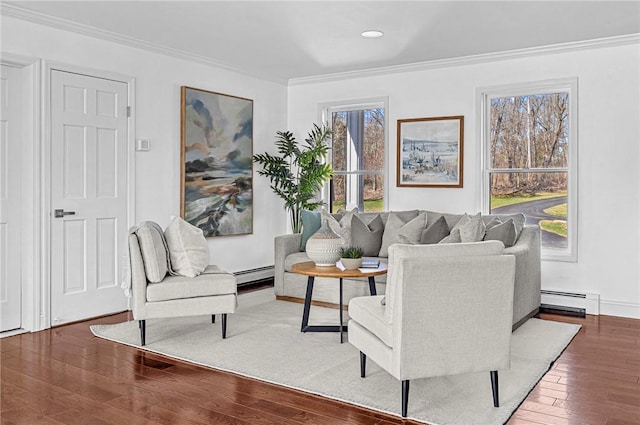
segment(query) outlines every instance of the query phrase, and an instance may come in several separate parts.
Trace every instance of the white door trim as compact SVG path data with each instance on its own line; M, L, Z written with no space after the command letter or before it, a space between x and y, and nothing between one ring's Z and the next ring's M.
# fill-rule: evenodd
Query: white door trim
M42 239L40 240L42 256L41 266L42 270L39 288L41 296L39 322L33 330L39 330L51 327L51 247L51 227L50 223L51 189L50 185L51 163L51 100L50 96L51 86L51 72L54 70L85 75L122 82L128 85L128 101L131 111L129 122L127 138L127 227L132 226L135 221L135 105L135 78L126 75L49 61L43 61L42 82L43 115L41 153L40 174L42 178L38 181L41 198L40 218Z
M22 331L30 331L38 328L40 305L41 299L39 290L41 274L40 247L40 217L37 212L40 208L40 195L38 189L40 178L39 158L41 129L40 124L41 96L40 85L41 61L37 58L2 52L0 55L2 64L20 67L22 71L23 109L23 120L22 127L24 138L22 146L22 158L32 158L32 161L23 161L21 177L23 184L22 189L23 195L20 207L23 214L23 219L21 224L22 234L21 276L21 321Z

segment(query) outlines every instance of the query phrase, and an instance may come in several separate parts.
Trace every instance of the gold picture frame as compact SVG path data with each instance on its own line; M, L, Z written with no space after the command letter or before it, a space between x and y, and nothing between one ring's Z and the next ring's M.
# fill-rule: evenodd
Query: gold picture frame
M253 198L252 194L253 154L253 100L190 87L181 86L181 216L188 222L202 229L206 237L253 234Z
M397 187L463 188L464 116L446 116L442 117L404 119L397 120Z

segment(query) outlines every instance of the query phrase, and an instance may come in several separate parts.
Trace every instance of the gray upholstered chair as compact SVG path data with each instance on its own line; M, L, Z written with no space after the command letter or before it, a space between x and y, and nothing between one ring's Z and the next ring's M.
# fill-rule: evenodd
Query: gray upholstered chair
M162 255L165 248L162 244L160 235L151 228L152 239L147 237L145 251L148 257L144 259L138 237L135 233L131 233L128 238L131 273L132 310L134 319L139 321L141 345L146 343L146 319L207 315L211 315L214 324L216 314L222 314L222 339L226 338L227 314L235 312L237 304L237 284L235 276L222 270L214 265L208 266L202 273L195 277L175 276L167 275L166 268L162 268L163 263L167 265L167 257ZM158 272L159 265L164 272Z
M502 254L504 246L498 240L467 244L415 245L393 245L389 251L389 271L385 296L358 297L350 300L348 332L349 341L360 351L360 376L365 377L367 356L402 383L402 416L406 418L410 380L485 371L490 372L494 406L499 407L498 371L509 369L515 268L515 257Z

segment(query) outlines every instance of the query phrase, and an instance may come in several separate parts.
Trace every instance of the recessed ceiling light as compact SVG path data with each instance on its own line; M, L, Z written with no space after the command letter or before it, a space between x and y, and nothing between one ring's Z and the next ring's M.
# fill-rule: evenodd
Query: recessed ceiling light
M368 30L361 33L361 36L367 38L378 38L383 36L383 32L382 32L378 30Z

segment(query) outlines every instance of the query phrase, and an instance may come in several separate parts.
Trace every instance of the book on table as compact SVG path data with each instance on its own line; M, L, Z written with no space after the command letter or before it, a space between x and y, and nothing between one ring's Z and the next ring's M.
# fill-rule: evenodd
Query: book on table
M380 260L374 259L363 259L361 264L360 267L363 268L378 268L380 264Z

